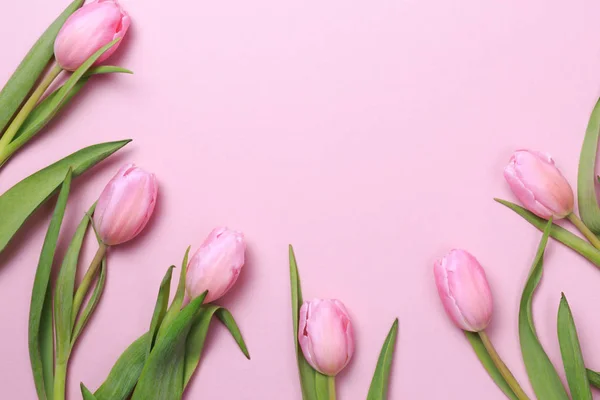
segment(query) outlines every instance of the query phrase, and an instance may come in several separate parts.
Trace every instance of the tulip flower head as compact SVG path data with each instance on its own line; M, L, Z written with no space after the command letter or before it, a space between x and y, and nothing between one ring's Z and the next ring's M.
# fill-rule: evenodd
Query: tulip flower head
M94 221L96 229L103 243L110 246L126 242L137 236L144 229L152 214L156 203L158 187L155 176L131 164L127 164L122 167L107 185L100 196L94 214Z
M246 247L243 234L223 227L214 229L210 234L191 259L187 267L186 280L186 292L190 299L196 298L204 292L209 290L204 303L209 303L221 297L231 289L237 280L245 261L245 251Z
M124 37L130 25L130 18L116 0L96 0L85 5L75 12L68 18L57 36L54 46L55 57L62 69L73 71L80 67L88 58L101 48L115 39ZM105 60L115 52L121 42L119 41L102 55L96 62L99 63Z
M491 292L484 270L474 256L463 250L452 250L443 258L434 263L434 272L436 284L440 298L447 313L453 321L459 328L467 331L476 332L484 330L491 320L493 304Z
M572 188L556 166L550 155L539 152L527 150L519 150L514 153L504 171L504 175L512 191L522 204L530 211L542 218L547 219L551 217L555 219L563 218L572 213L574 206L574 197Z
M345 307L339 300L326 300L317 299L305 302L300 309L298 340L305 358L310 365L323 374L330 376L335 376L348 364L354 352L354 337L352 323Z

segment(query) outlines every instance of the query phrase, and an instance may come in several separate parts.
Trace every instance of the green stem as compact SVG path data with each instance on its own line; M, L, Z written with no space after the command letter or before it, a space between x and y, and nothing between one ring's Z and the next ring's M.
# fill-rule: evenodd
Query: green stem
M529 400L529 398L523 390L513 375L508 368L504 363L496 351L485 331L480 331L478 333L495 366L497 367L500 373L512 390L519 400Z
M59 361L58 359L55 367L54 386L54 393L53 400L65 400L66 375L67 375L67 361Z
M78 313L79 315L80 308L87 293L97 273L108 248L105 244L101 243L85 275L76 292L73 303L72 314L72 326L74 326Z
M58 64L54 64L48 73L39 84L20 110L17 114L0 139L0 164L3 164L6 159L6 149L18 131L47 89L62 71L62 69Z
M577 215L573 212L567 216L568 220L582 233L595 248L600 249L600 241L598 238Z
M336 392L335 377L331 376L329 377L328 378L329 400L336 400Z

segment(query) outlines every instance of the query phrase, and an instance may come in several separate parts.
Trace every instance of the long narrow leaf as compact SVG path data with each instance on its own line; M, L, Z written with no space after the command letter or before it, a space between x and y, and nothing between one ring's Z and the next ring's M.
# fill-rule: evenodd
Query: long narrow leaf
M37 172L21 181L0 196L0 245L1 253L12 238L33 212L41 206L58 188L62 183L67 172L72 167L74 176L80 175L127 144L130 140L104 143L84 148L57 162Z
M86 214L83 218L73 236L62 263L56 283L54 297L54 312L56 335L56 355L57 359L64 363L68 359L71 349L71 335L72 331L71 318L75 281L80 252L89 224L89 219ZM93 205L88 212L91 216L96 205Z
M158 338L162 337L165 331L165 328L175 319L176 315L180 312L183 302L185 294L185 287L186 273L189 253L190 251L190 247L188 247L184 255L182 263L180 275L177 288L176 293L172 302L168 309L160 328L158 332Z
M226 309L221 307L216 312L217 317L224 325L227 328L239 347L242 352L247 359L251 358L245 342L242 335L240 330L230 311Z
M12 75L0 93L0 136L14 115L20 107L44 70L54 55L54 42L57 35L67 18L83 4L85 0L74 0L62 13L45 31L33 46Z
M301 351L298 340L299 318L299 311L303 302L301 284L296 260L293 248L290 244L289 249L290 277L291 283L292 310L294 342L300 379L303 400L319 400L316 390L316 383L317 375L321 375L308 364Z
M546 224L541 241L521 298L519 314L519 333L522 355L530 381L538 398L546 400L570 400L556 371L538 339L533 319L532 305L533 295L542 277L544 252L552 226L552 220Z
M119 358L111 370L107 378L95 393L97 400L124 400L128 399L135 387L142 372L147 356L147 344L150 338L150 333L145 333L128 347Z
M52 311L50 289L50 276L59 234L67 203L70 187L72 173L69 169L64 179L54 212L44 241L33 285L29 317L29 350L31 366L38 398L43 400L52 398L53 355L48 361L48 354L52 354L53 335L52 324Z
M156 344L147 360L137 385L132 396L132 400L180 400L183 394L184 382L184 361L186 346L186 340L194 319L206 296L206 292L190 302L167 328L165 335Z
M473 332L464 332L477 356L485 369L496 384L510 400L518 400L518 397L514 393L494 363L489 353L485 347L479 335Z
M219 308L219 306L211 305L206 305L201 308L193 323L187 336L184 363L184 388L187 386L200 361L206 338L210 324L215 313Z
M367 400L386 400L388 391L389 379L394 353L398 329L398 319L395 320L386 338L382 347L371 383L367 397Z
M600 251L584 240L565 229L555 224L553 224L550 229L550 236L579 253L600 268ZM541 231L543 231L548 221L538 217L529 211L513 203L499 199L494 199L499 203L514 211L523 218Z
M600 210L596 193L595 167L600 131L600 99L596 104L591 114L584 139L580 155L577 186L578 188L578 202L579 210L582 219L589 229L596 234L600 234Z
M71 346L75 344L79 336L80 336L96 308L100 300L106 281L107 268L106 263L106 256L102 261L99 277L94 288L92 295L89 300L84 309L78 317L77 321L74 326L73 331Z
M558 314L557 330L563 363L570 390L571 396L573 400L592 400L592 395L591 391L576 329L574 320L568 303L566 297L562 293Z
M599 389L600 389L600 373L594 371L589 369L587 369L587 376L589 381L591 385Z
M172 272L175 267L171 265L168 269L161 283L154 310L149 331L151 340L148 342L147 354L149 354L154 344L157 332L163 321L167 309L170 293L170 287L172 275Z
M82 382L80 385L80 387L82 394L83 400L98 400L85 386Z
M240 331L232 315L227 309L213 305L206 305L201 308L192 325L186 341L184 372L184 388L187 386L199 364L210 325L215 315L227 328L245 356L250 360L250 356Z
M7 152L11 155L24 145L47 125L53 117L65 107L70 101L83 87L89 80L92 75L115 73L132 73L131 71L120 67L112 66L98 66L89 69L80 80L67 91L66 95L60 102L59 97L64 95L63 90L64 85L58 88L39 103L31 112L17 132L8 147Z

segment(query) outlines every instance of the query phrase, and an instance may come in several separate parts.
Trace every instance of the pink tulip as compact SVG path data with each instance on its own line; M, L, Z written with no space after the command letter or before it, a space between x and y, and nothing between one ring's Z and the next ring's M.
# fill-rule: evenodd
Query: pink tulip
M191 259L187 267L186 282L186 291L189 298L193 299L208 290L205 304L214 301L226 294L233 286L237 280L245 261L245 251L246 247L243 234L226 228L216 228L210 234Z
M574 205L574 195L571 187L560 171L556 167L554 162L550 155L535 151L521 150L514 153L504 171L504 175L512 191L522 204L530 211L542 218L548 219L552 217L556 219L563 218L572 213Z
M131 164L127 164L122 167L107 185L100 196L94 214L94 220L97 232L105 245L117 245L131 240L141 232L149 220L155 207L158 187L155 176Z
M345 306L338 300L326 300L316 299L309 302L304 302L300 310L298 340L305 358L312 367L323 374L330 376L335 376L348 364L354 352L354 338L352 325Z
M491 320L493 304L490 288L484 270L474 256L463 250L452 250L443 258L434 263L434 273L438 292L447 313L458 327L466 331L477 332L484 330Z
M124 37L130 25L130 18L116 0L96 0L85 5L70 16L61 29L55 41L54 50L57 62L65 70L74 71L79 67L93 54L101 48L115 39ZM121 42L120 40L98 59L97 63L104 61L114 53Z

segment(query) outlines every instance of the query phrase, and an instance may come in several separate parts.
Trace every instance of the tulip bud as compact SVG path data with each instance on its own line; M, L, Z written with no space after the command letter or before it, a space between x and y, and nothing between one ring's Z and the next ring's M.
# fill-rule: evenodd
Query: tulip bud
M440 298L447 313L459 328L467 331L476 332L484 330L490 322L492 314L492 297L489 285L484 270L474 256L463 250L452 250L444 257L434 263L434 271L436 284Z
M521 150L514 153L504 171L504 175L512 191L522 204L530 211L542 218L548 219L552 217L556 219L564 218L572 213L574 205L574 195L571 187L560 171L556 167L552 158L547 154L539 152L526 150Z
M94 214L95 227L103 243L107 245L117 245L131 240L141 232L149 220L153 212L156 202L158 188L155 175L147 172L130 163L122 167L107 185L100 196Z
M191 259L187 267L186 282L186 293L192 299L209 290L204 303L209 303L218 299L228 292L237 280L245 261L245 251L246 247L242 233L225 228L216 228L210 234Z
M116 0L96 0L85 5L75 12L68 18L57 36L54 46L55 57L59 65L65 70L74 71L79 67L93 54L101 48L115 39L124 37L130 24L130 18ZM98 59L97 63L104 61L116 50L121 42L117 42Z
M335 376L348 364L354 352L354 335L350 318L344 305L338 300L326 300L316 299L309 302L304 302L300 310L298 340L305 358L312 367L323 374L330 376Z

